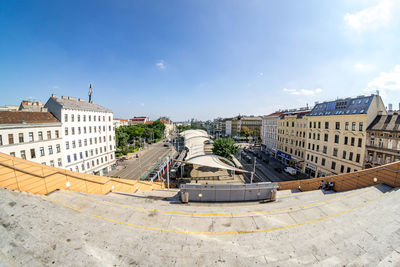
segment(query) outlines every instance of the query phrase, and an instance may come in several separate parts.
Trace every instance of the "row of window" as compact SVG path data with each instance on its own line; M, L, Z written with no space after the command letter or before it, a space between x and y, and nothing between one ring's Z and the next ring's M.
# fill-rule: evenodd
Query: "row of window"
M25 135L27 134L22 133L18 133L18 143L23 143L27 140L29 142L34 142L36 139L34 135L34 132L29 132L28 135L28 139L26 139ZM8 144L12 144L17 143L15 137L14 139L14 134L8 134ZM44 140L44 137L42 130L37 133L37 140L41 141ZM47 138L45 140L51 140L52 138L52 131L48 130L46 134ZM59 130L55 130L55 132L54 134L55 138L59 138ZM3 145L3 138L1 134L0 137L0 145Z
M82 118L85 123L87 118L88 118L89 123L92 119L93 116L93 122L94 120L95 122L97 117L97 121L101 121L101 117L103 122L104 121L106 121L106 117L104 116L102 116L88 115L88 117L86 117L86 115L83 115ZM68 122L70 117L70 121L73 122L75 121L75 115L73 114L64 114L64 122ZM78 114L76 117L77 117L77 121L80 122L81 120L81 115ZM111 121L111 116L108 116L108 121Z
M90 149L92 150L86 150L85 153L85 158L88 158L90 153L90 157L92 157L96 155L104 153L103 152L103 147L99 147L101 148ZM72 155L67 155L67 162L70 163L73 161L77 161L78 159L78 154L79 156L79 160L80 160L84 159L84 155L83 152L79 152L79 154L75 153ZM104 146L104 152L108 152L106 150L106 146ZM111 146L110 147L111 149Z
M311 149L312 150L318 152L319 152L319 145L312 144ZM338 156L338 148L333 148L333 152L332 155L336 157ZM348 160L352 161L353 159L353 152L351 152L350 151ZM322 153L327 154L327 146L323 146L323 148ZM344 159L348 159L346 157L347 151L345 150L344 149L343 154L342 158ZM355 161L359 163L360 161L360 154L357 154L356 159ZM310 149L310 144L308 144L308 148Z
M393 141L392 139L388 139L387 142L386 148L391 149L395 148L394 147L393 145ZM378 144L377 144L379 148L384 148L384 139L380 138L378 140ZM370 145L373 146L375 146L375 138L373 137L371 137L370 141ZM400 140L398 141L397 142L397 150L400 150Z
M98 144L102 143L102 139L105 144L106 140L106 136L103 136L103 140L101 137L95 138L97 137L87 139L83 139L83 142L82 141L82 139L79 139L77 143L75 140L71 141L71 144L72 148L76 148L78 142L78 147L82 147L82 143L84 146L100 143ZM70 149L70 142L68 141L65 142L66 148L67 150ZM109 141L111 141L111 136L109 136ZM112 150L112 146L110 144L110 150ZM88 142L89 139L89 144Z
M71 127L71 134L74 135L75 135L76 132L75 129L77 130L77 134L85 134L88 132L88 133L92 133L92 127L95 134L97 131L101 134L103 128L103 132L107 131L106 130L105 126L101 127L102 126L95 127L97 126L88 126L88 131L86 126L84 127ZM68 136L69 134L69 129L67 126L65 129L65 135ZM109 126L109 130L111 133L111 126Z
M91 168L91 167L93 168L108 161L107 155L103 157L99 158L98 159L86 162L86 168L87 170ZM83 163L82 162L81 167L80 169L79 166L75 166L75 171L77 172L81 171L85 171L85 164ZM113 155L111 153L110 158L111 161L113 159ZM72 170L74 169L70 168L71 171L74 171Z
M343 144L346 145L356 146L355 145L355 137L351 137L350 140L350 144L349 141L349 137L345 136L343 140L344 140ZM314 134L309 133L309 139L320 140L320 134L312 133ZM339 135L335 135L334 138L334 142L335 144L339 144L340 140L340 136ZM325 133L324 136L324 141L327 142L329 141L329 134ZM362 147L362 138L358 138L358 142L357 145L358 147ZM310 149L310 142L308 145L308 149ZM371 143L373 143L373 141L371 138ZM314 147L314 144L313 145Z
M30 153L30 157L31 159L35 159L37 156L36 151L37 150L33 148L27 151L31 152ZM40 157L46 156L45 155L45 147L40 147L39 149L39 153ZM53 147L54 146L50 145L47 147L48 153L48 155L52 155L54 153L53 151ZM20 158L25 159L27 155L26 150L21 150L20 153ZM60 153L61 151L60 145L58 143L56 146L56 153ZM11 152L10 155L15 157L16 155L16 153L15 152Z
M307 160L311 161L312 162L316 162L314 163L318 164L318 156L313 157L315 156L308 154L307 155ZM334 171L336 171L336 165L337 165L335 161L332 161L331 164L331 169ZM325 158L321 158L321 165L324 166L326 165L326 160ZM344 173L345 171L345 166L341 164L340 173ZM347 171L348 173L351 172L351 168L349 167L347 167ZM357 154L358 156L358 160L359 158L359 154ZM354 171L357 171L355 168Z
M312 129L312 128L317 129L321 129L321 122L317 122L313 121L315 122L309 122L309 128ZM335 130L340 130L341 128L341 122L335 122ZM356 122L352 122L351 126L351 130L354 131L356 131ZM359 122L358 125L359 126L358 129L359 131L363 131L363 122ZM349 130L349 126L350 124L349 122L345 122L345 130ZM324 124L324 128L327 129L329 129L329 122L325 122Z

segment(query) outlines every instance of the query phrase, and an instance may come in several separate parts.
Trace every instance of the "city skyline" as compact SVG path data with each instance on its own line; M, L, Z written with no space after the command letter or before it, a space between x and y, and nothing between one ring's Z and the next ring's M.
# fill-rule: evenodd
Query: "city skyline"
M86 99L90 82L94 88L94 102L113 109L115 117L128 118L135 116L149 116L152 120L165 115L176 121L184 121L193 118L204 120L241 114L265 115L279 109L294 108L321 102L379 91L386 105L392 103L396 109L400 98L400 51L399 19L395 15L400 7L394 0L370 1L338 1L325 3L314 1L268 3L261 1L221 1L217 3L209 1L196 2L174 1L173 5L161 1L87 2L76 5L66 1L61 4L50 2L2 3L0 23L4 38L0 39L0 86L3 96L0 105L18 105L22 100L31 98L45 103L52 93Z

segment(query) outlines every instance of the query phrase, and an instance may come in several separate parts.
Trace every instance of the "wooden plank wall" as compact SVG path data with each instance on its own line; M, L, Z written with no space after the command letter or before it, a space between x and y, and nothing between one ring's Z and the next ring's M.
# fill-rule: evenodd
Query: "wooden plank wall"
M1 153L0 154L0 186L6 188L13 190L17 190L37 194L47 194L57 190L69 190L93 194L106 194L111 191L118 191L132 193L138 190L149 190L166 188L164 183L156 183L124 179L112 178L80 173L57 168L40 164L17 158Z
M385 184L394 187L400 187L400 161L398 162L391 163L377 167L350 173L336 175L325 177L292 181L282 182L278 182L278 189L281 190L297 189L304 191L316 190L321 186L322 182L334 182L334 191L345 191L380 184Z

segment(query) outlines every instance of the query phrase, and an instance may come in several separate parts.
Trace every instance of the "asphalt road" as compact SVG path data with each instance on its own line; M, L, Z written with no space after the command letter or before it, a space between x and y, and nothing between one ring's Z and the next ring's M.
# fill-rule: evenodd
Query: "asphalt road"
M262 161L261 159L257 158L256 163L256 169L255 174L253 178L253 182L275 182L295 180L299 179L303 179L305 177L293 176L285 172L280 173L275 170L275 168L279 168L284 169L285 166L274 158L270 158L268 164ZM247 163L244 159L240 160L240 161L243 166L243 168L249 171L253 171L253 163L255 156L250 153L246 153L251 157L251 161ZM249 183L251 174L247 173L243 173L244 178L247 183Z
M164 144L169 144L162 141L151 145L143 151L139 152L139 158L129 159L131 160L126 160L120 163L116 170L110 172L108 176L118 177L120 178L137 180L159 160L171 147L165 147Z

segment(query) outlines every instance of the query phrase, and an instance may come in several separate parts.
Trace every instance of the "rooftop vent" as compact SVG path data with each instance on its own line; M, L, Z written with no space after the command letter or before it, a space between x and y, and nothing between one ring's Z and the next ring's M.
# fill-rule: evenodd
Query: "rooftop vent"
M80 98L77 100L80 102L85 102L85 100Z
M52 94L51 97L53 98L57 98L56 94Z
M76 98L74 97L70 97L69 95L68 100L75 101L76 101Z
M68 98L65 96L60 97L65 100Z

